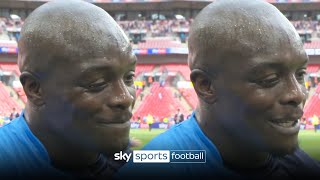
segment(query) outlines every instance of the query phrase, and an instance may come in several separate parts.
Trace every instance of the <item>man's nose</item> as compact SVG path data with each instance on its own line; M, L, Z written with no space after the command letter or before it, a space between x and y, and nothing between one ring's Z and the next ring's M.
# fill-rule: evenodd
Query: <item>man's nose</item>
M304 89L304 85L299 83L295 77L296 76L293 76L289 78L288 79L284 89L283 95L281 99L281 103L284 104L288 104L292 105L297 106L304 102L306 99L307 93L305 87Z
M114 85L113 91L109 102L109 106L112 108L116 108L124 110L129 108L132 104L134 101L134 96L129 93L128 88L122 80L118 80Z

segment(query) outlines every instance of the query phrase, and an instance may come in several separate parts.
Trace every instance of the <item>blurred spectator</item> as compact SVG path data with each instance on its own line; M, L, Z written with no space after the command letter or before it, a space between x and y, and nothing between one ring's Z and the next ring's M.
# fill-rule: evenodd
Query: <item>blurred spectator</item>
M154 123L154 119L153 116L149 114L147 117L147 123L149 127L149 131L153 130L152 129L152 124Z
M140 101L142 101L144 96L144 93L142 91L140 94Z
M177 112L174 116L174 120L176 124L180 123L181 116L181 114L183 119L183 116L181 112L180 111L180 107L179 109L178 107Z
M169 120L166 116L163 120L163 123L168 123L169 121Z
M14 107L9 117L10 121L17 117L19 117L20 114L16 111L16 107L15 109Z
M314 115L312 118L312 125L314 126L314 130L316 133L319 125L319 119L317 115Z
M184 120L184 115L181 113L179 117L179 123L183 122Z
M140 116L138 116L137 121L139 123L141 123L141 119Z

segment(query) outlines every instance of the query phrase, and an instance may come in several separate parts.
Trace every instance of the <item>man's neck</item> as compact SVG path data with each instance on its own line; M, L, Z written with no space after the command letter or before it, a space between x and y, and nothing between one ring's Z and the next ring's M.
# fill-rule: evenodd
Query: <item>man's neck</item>
M29 127L32 132L39 140L43 144L47 151L52 164L56 168L65 171L75 171L78 169L82 169L87 167L87 166L96 162L99 156L99 152L89 152L85 150L81 151L81 148L77 147L69 142L65 141L63 138L58 136L49 129L43 122L46 117L41 115L41 113L32 112L33 110L27 107L26 108L24 115L27 123Z

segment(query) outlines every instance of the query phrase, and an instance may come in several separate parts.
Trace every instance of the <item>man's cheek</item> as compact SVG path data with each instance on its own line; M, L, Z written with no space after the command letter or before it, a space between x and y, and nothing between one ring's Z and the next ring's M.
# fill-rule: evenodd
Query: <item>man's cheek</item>
M301 87L301 91L303 92L304 97L302 98L304 98L302 103L302 107L304 107L308 96L308 92L307 88L303 85L299 86Z
M246 95L243 99L243 101L249 109L251 109L255 111L262 111L262 112L273 107L275 103L276 101L277 103L277 95L278 93L274 91L267 91L263 90L259 89L261 90L252 91Z
M74 116L71 118L81 122L89 120L95 117L95 115L96 115L102 112L104 106L100 103L95 101L81 100L83 101L79 101L73 104L72 116ZM81 99L80 97L79 99Z
M73 105L75 109L78 109L82 111L82 112L95 113L101 111L104 106L105 105L107 104L106 100L108 97L100 95L86 94L78 94L77 98L75 100L74 98Z
M134 87L134 86L130 87L129 86L128 90L130 94L133 98L133 102L131 107L133 108L135 104L136 100L136 91Z

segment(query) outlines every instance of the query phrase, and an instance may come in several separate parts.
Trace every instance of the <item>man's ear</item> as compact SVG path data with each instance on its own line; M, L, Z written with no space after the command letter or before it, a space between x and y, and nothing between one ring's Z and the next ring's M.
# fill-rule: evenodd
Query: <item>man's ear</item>
M209 104L212 104L216 102L217 98L216 91L215 87L213 83L213 78L208 75L210 74L208 74L203 71L198 69L193 69L190 75L190 77L192 82L194 86L194 88L199 98L203 100L205 102Z
M28 72L23 72L20 76L20 81L22 85L29 102L30 101L33 104L37 106L41 106L44 104L42 91L40 83L40 81L37 77L32 74Z

